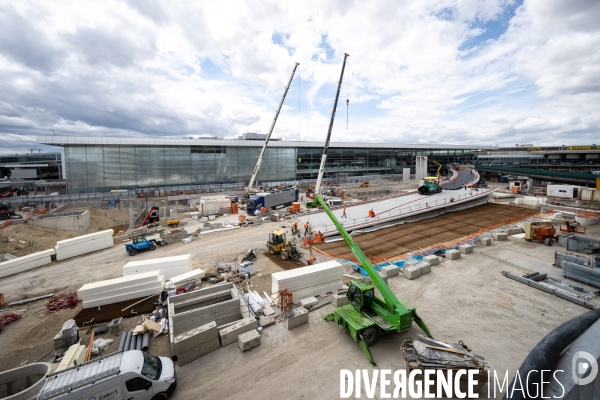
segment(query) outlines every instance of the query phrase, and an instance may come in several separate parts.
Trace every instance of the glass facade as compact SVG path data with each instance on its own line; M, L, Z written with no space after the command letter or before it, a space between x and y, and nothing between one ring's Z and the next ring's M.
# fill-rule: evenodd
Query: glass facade
M179 186L209 184L223 182L248 182L258 158L260 147L206 146L139 146L87 145L85 146L65 146L66 174L72 193L169 186ZM296 179L295 174L296 152L295 148L267 148L259 175L259 181L288 181Z
M224 183L247 183L254 169L261 146L207 145L190 146L168 145L87 145L65 145L66 175L71 193L79 193L120 189L132 189ZM325 176L329 178L341 173L347 176L401 174L404 167L414 169L416 156L428 156L430 161L434 160L445 164L453 162L470 162L476 158L477 150L467 150L387 149L383 148L329 147ZM258 177L259 183L316 179L323 149L319 147L268 147ZM432 173L437 167L431 163Z

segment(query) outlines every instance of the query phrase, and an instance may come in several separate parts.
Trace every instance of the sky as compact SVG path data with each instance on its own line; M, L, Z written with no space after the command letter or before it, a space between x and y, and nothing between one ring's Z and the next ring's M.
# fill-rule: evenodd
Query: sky
M272 136L286 140L325 140L344 57L349 52L331 141L503 145L580 145L600 142L600 0L381 0L377 2L345 0L288 2L276 1L82 1L0 1L0 154L26 153L35 148L47 151L53 148L36 143L36 135L136 137L191 137L214 136L232 139L246 132L267 133L296 62L300 62Z

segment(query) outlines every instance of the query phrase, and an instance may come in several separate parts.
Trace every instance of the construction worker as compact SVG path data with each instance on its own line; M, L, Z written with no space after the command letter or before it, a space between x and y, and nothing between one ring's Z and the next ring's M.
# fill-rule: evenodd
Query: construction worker
M373 209L370 209L368 212L368 217L374 218L375 217L375 213L374 213Z
M467 183L463 184L465 192L467 189L467 184L465 184Z
M319 242L319 243L324 241L324 239L323 235L319 230L317 233L317 242Z
M316 260L315 257L312 256L308 258L307 263L309 266L314 264Z
M304 225L305 233L304 231L304 236L307 236L309 231L309 224L307 221Z
M344 205L342 216L342 218L347 218L346 212L346 208Z
M297 221L294 221L292 225L291 226L292 234L293 234L297 233L298 229L298 225Z

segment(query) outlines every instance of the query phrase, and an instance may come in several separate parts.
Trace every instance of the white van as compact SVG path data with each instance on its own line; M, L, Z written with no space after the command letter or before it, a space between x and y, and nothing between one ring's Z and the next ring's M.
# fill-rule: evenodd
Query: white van
M334 207L341 206L343 205L343 201L339 199L329 199L331 200L327 200L327 202L326 202L329 207Z
M169 358L153 356L138 350L113 353L79 365L48 375L38 395L37 400L55 399L68 400L166 400L175 389L176 383L174 364Z

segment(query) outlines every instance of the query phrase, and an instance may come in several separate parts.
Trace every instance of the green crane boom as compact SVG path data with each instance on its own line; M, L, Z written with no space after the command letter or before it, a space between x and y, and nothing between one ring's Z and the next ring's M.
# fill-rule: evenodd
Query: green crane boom
M346 62L349 55L345 53L340 77L327 136L322 155L322 159L315 189L315 196L312 207L322 207L359 262L370 278L372 283L361 280L354 280L350 282L346 296L351 303L334 309L334 313L323 317L328 321L333 321L347 329L350 334L363 350L372 365L377 367L368 347L375 342L379 334L391 331L401 332L410 329L414 320L429 337L431 335L426 325L416 314L416 308L408 302L401 300L394 294L367 257L338 220L320 195L320 187L324 173L326 159ZM375 294L374 287L379 290L380 295Z

